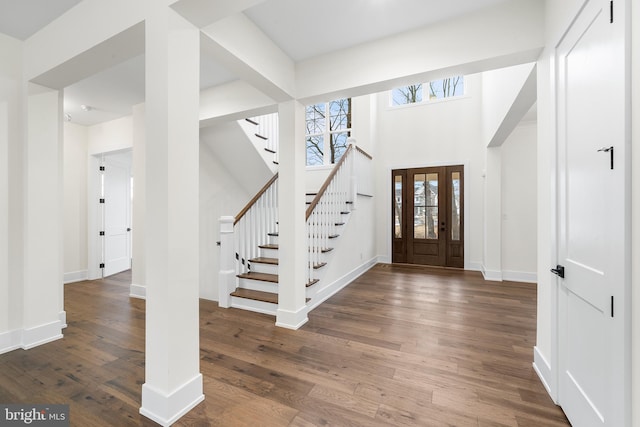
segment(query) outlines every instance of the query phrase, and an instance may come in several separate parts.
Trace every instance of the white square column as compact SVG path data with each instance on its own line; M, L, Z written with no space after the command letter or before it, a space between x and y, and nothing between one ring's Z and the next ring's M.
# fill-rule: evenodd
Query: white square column
M149 15L146 24L146 94L145 191L146 195L145 218L146 331L145 383L142 387L142 405L140 413L162 425L171 425L204 399L202 376L199 371L199 61L200 31L169 8L158 5Z
M298 329L308 321L306 301L306 279L305 270L308 259L308 252L306 234L305 171L306 173L304 119L304 107L298 101L289 101L279 105L279 176L278 180L279 228L278 227L279 259L278 308L276 316L276 325L291 329Z
M63 193L62 156L63 152L62 123L62 99L61 92L33 84L28 84L25 158L24 165L24 196L25 200L24 225L24 271L22 348L28 349L63 337L61 329L67 324L63 301Z
M502 178L501 164L502 160L501 147L487 147L486 152L486 165L484 195L485 196L484 217L484 248L482 272L484 276L485 280L498 281L502 281L502 203L501 198L502 190L501 186Z

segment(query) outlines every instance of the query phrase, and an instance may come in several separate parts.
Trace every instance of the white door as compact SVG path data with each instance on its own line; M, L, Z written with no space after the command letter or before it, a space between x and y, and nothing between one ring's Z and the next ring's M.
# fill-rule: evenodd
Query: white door
M131 268L131 234L130 230L131 210L131 185L130 168L126 163L118 160L118 155L113 158L105 157L103 177L104 201L104 266L103 275L108 276Z
M626 384L630 371L626 357L628 353L628 314L624 308L629 266L626 257L629 247L626 235L630 229L628 223L627 149L625 145L626 111L624 7L617 7L612 24L609 0L589 0L558 47L556 57L558 93L558 259L565 269L565 279L558 279L559 293L558 319L559 323L559 402L573 426L602 426L620 427L629 425L628 388ZM623 6L623 1L617 1L616 6Z

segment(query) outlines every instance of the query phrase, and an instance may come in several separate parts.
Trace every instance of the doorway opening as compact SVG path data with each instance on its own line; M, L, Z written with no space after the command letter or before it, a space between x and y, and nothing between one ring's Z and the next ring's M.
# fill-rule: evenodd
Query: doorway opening
M403 169L392 170L392 262L447 267L464 268L464 165Z

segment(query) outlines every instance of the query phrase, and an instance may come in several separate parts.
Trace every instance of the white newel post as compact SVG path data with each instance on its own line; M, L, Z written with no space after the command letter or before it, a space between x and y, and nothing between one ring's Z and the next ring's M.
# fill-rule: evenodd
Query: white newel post
M218 286L219 294L218 301L219 307L228 308L231 306L231 298L230 294L235 290L235 277L236 273L234 263L234 224L235 218L232 216L224 216L219 219L220 227L220 266Z
M350 184L351 200L352 202L351 209L354 210L357 208L357 193L358 189L357 174L357 150L356 139L353 137L349 137L347 141L349 146L352 146L352 154L350 160Z

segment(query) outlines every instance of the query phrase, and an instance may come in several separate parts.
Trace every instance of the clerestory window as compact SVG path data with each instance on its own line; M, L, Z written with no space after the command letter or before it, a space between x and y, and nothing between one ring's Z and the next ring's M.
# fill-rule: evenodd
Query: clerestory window
M345 98L323 103L306 106L306 166L326 165L338 162L347 148L347 140L351 133L351 98Z
M391 92L391 105L396 106L426 102L447 98L462 96L465 92L464 76L455 76L447 78L431 81L427 83L420 83L394 88Z

